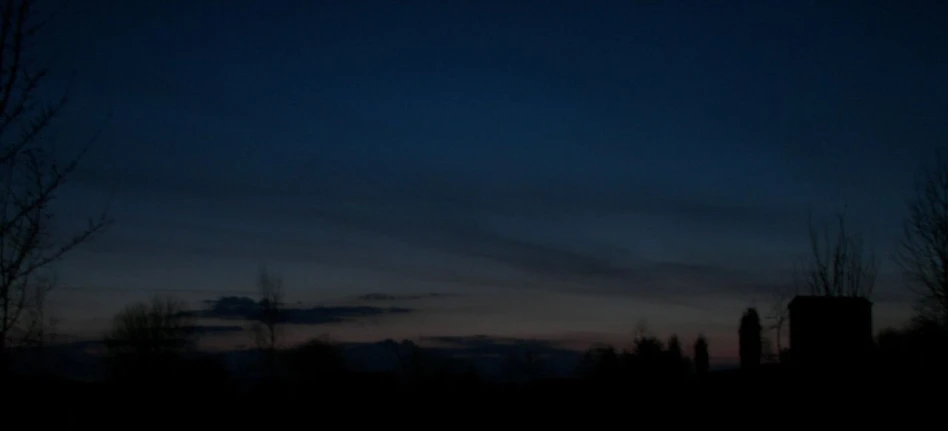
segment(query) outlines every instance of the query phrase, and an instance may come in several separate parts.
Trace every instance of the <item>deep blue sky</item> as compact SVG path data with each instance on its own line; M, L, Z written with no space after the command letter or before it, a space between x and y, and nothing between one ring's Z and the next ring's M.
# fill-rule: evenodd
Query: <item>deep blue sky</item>
M83 136L102 123L104 132L63 202L66 221L100 207L111 189L114 229L62 264L59 302L78 326L98 322L126 302L165 289L186 289L195 301L227 293L252 292L256 266L265 262L284 274L292 300L340 304L364 293L446 292L460 295L425 302L416 313L353 327L314 328L342 337L489 334L589 339L628 334L642 318L658 333L679 332L688 340L702 330L729 350L742 307L767 304L772 286L790 282L788 270L806 249L807 212L823 218L843 209L886 258L891 251L915 171L948 136L948 12L933 2L683 2L661 1L538 2L516 1L397 2L89 1L67 6L53 44L58 62L74 72L72 110L60 125L72 136ZM884 260L876 310L880 319L903 317L906 309L892 266Z

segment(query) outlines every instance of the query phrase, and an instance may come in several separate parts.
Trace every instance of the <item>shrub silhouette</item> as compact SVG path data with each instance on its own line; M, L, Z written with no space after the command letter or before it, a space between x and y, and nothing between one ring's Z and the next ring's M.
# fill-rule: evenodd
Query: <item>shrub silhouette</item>
M606 345L593 348L586 352L577 369L576 375L583 379L597 384L623 382L645 382L656 384L683 378L690 374L690 362L682 351L679 338L673 334L665 344L658 338L648 334L641 329L633 340L630 349L618 353L614 347Z
M585 352L576 373L579 377L596 382L606 381L618 377L620 370L620 356L613 346L600 346L589 349Z
M503 366L503 373L504 379L510 382L525 383L533 380L544 375L546 370L546 367L542 359L532 351L528 350L523 352L517 352L509 354L505 359Z
M669 339L666 344L667 345L666 352L669 359L673 361L681 361L685 358L681 346L680 341L677 335L674 334L669 337Z
M948 332L937 322L924 318L917 318L903 329L887 329L880 331L876 338L879 364L882 369L891 374L923 373L930 377L948 377L948 371L944 368L948 360Z
M690 373L690 360L684 355L679 338L676 334L672 334L666 344L666 350L665 354L669 377L681 377Z
M325 340L313 339L299 346L286 350L283 354L286 367L290 379L303 383L311 383L324 382L331 379L335 379L348 373L348 368L342 353L338 347Z
M706 375L709 370L709 355L707 339L700 333L694 344L694 361L696 373L700 376Z

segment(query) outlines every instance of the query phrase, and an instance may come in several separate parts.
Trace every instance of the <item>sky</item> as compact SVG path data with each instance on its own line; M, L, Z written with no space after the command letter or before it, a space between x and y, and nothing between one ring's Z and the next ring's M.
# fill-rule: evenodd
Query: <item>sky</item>
M709 336L713 356L734 357L739 314L749 305L769 309L775 291L792 282L791 269L807 252L807 215L825 221L841 210L883 258L874 307L877 327L902 322L911 310L891 256L915 173L948 138L948 51L947 8L934 2L741 2L319 1L92 1L67 2L39 49L57 64L52 91L68 87L72 102L56 128L64 152L100 131L91 151L57 203L63 233L107 205L115 224L105 234L60 261L54 302L64 333L97 335L124 304L169 292L198 305L224 295L253 295L256 273L263 264L283 275L288 300L302 307L401 307L410 310L330 323L294 325L292 340L324 333L341 340L486 335L556 340L581 348L594 342L624 343L642 320L658 335L677 333L689 344L699 332Z

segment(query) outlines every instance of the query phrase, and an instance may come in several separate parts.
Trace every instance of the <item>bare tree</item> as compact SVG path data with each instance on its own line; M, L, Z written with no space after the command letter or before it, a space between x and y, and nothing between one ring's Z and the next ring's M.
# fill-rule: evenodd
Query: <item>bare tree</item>
M46 22L37 19L33 0L5 0L0 3L0 358L5 357L10 346L23 341L22 336L28 334L28 317L42 301L36 302L37 290L41 291L51 286L43 283L51 265L73 249L103 231L110 222L105 212L98 217L91 219L86 227L65 237L55 235L51 206L61 188L74 171L96 137L83 144L77 155L61 161L43 144L45 133L66 105L67 98L63 97L48 104L39 99L41 87L49 71L48 66L37 66L28 52L34 38Z
M810 248L808 255L801 263L795 265L792 282L787 285L780 285L773 292L773 296L765 318L768 323L766 327L771 336L762 336L763 348L770 349L775 347L777 351L767 351L767 360L782 359L786 351L784 345L784 334L789 317L789 302L801 292L819 296L858 297L871 298L878 270L878 261L873 250L864 244L863 238L857 234L847 230L845 216L837 213L835 229L829 223L817 225L810 216L808 223L808 229Z
M903 237L900 248L896 254L895 261L901 267L909 288L918 296L921 317L943 325L948 325L948 155L943 151L937 151L933 163L925 168L917 180L915 195L907 202L908 213L903 226Z
M767 363L771 363L778 362L779 358L778 353L774 351L774 344L770 336L768 336L766 332L762 332L761 339L761 361Z
M31 292L32 296L25 307L26 313L23 319L24 332L21 340L23 344L41 349L55 336L55 331L58 320L50 311L46 306L48 295L55 287L56 281L54 277L42 277L36 282L35 287Z
M171 296L156 296L149 301L138 303L128 306L114 317L112 326L105 338L105 344L108 350L108 356L113 372L123 377L131 376L140 377L151 375L159 376L168 371L182 354L192 347L194 332L194 320L185 303Z
M254 329L257 346L265 353L266 366L269 371L273 371L279 336L279 325L281 317L281 307L283 300L283 285L282 278L265 267L262 267L259 273L257 281L257 286L259 297L259 314Z
M828 223L818 227L809 219L810 255L798 271L798 276L803 288L812 295L825 296L860 297L869 298L874 287L878 268L878 261L873 251L864 245L862 237L846 230L845 217L841 214L837 216L837 227L834 234Z
M797 292L791 284L786 286L781 286L774 290L774 296L766 318L769 323L767 329L773 332L773 336L776 346L778 358L783 349L783 336L785 329L786 323L789 317L789 303Z

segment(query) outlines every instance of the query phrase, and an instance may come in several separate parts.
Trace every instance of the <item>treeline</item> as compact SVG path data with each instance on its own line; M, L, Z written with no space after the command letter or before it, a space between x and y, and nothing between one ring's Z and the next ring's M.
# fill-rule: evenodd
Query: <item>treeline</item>
M217 393L278 393L291 397L304 396L309 386L334 387L341 391L370 386L375 391L507 390L527 387L535 382L552 380L551 365L542 351L524 349L503 359L498 372L487 376L472 361L438 355L409 341L380 343L393 368L391 372L365 372L345 358L345 346L326 339L314 339L299 345L279 349L282 326L252 323L247 329L255 334L265 333L238 363L228 362L229 355L202 351L199 346L202 332L194 311L188 309L185 303L172 297L155 297L149 301L130 305L114 317L111 327L103 337L98 354L105 373L105 381L112 385L158 392L190 388L186 394L203 397L209 391ZM682 380L707 374L709 367L708 339L700 335L687 352L676 335L665 341L649 334L643 326L631 341L631 347L621 351L611 346L598 346L587 351L569 376L570 380L593 382L620 381L625 379ZM56 373L31 364L40 365L41 348L14 350L23 371L32 376ZM259 308L273 307L261 298Z
M507 389L524 388L539 381L548 384L552 374L543 352L526 349L506 357L499 375L485 376L473 362L438 355L408 341L383 343L385 354L392 364L391 373L365 372L345 358L345 346L326 339L314 339L296 346L278 348L275 337L281 333L279 326L265 332L272 335L259 343L235 364L226 354L204 353L197 344L202 334L192 311L182 302L170 297L155 297L151 301L131 305L114 317L112 327L103 338L99 354L107 382L116 385L160 391L192 387L188 394L199 395L207 391L229 393L272 392L273 387L288 397L303 396L309 386L336 387L341 391L370 386L377 390L401 391ZM655 384L676 385L705 378L710 374L709 340L701 334L685 346L677 335L662 339L650 333L643 323L625 348L606 345L593 347L584 353L568 377L571 382L596 385ZM902 330L885 330L879 333L872 359L873 373L944 373L948 337L939 325L918 324ZM784 363L789 353L779 358L765 354L764 330L755 309L750 308L741 315L736 330L739 337L740 368L746 372ZM18 350L20 364L35 362L41 352L40 347ZM25 367L30 375L55 374L55 370ZM259 327L252 324L249 329L257 333Z
M777 358L765 356L763 330L755 311L748 308L735 322L742 357L740 368L711 371L710 340L701 335L686 344L676 335L661 339L641 325L625 347L595 346L584 353L569 377L550 378L544 352L524 350L505 359L499 376L487 377L470 361L442 356L409 341L381 343L391 351L392 371L367 373L345 357L345 345L318 338L291 347L275 348L268 338L249 351L245 361L234 363L227 354L203 351L198 344L201 333L190 312L180 301L165 297L130 306L116 316L103 340L100 359L107 372L105 380L81 383L62 379L41 369L0 380L7 393L20 393L20 402L36 399L85 419L96 414L78 407L77 400L121 407L125 413L153 415L164 408L179 415L211 415L224 411L211 405L247 406L257 409L291 408L303 413L312 407L370 405L469 402L512 409L538 402L584 404L635 400L639 405L717 403L734 388L742 404L771 403L790 399L797 391L819 397L814 388L832 388L833 394L847 393L850 400L870 396L881 383L893 388L921 381L934 382L944 375L946 336L937 326L883 331L877 336L872 369L861 369L858 378L838 385L824 375L812 376L781 364ZM15 351L21 363L35 360L38 347Z

